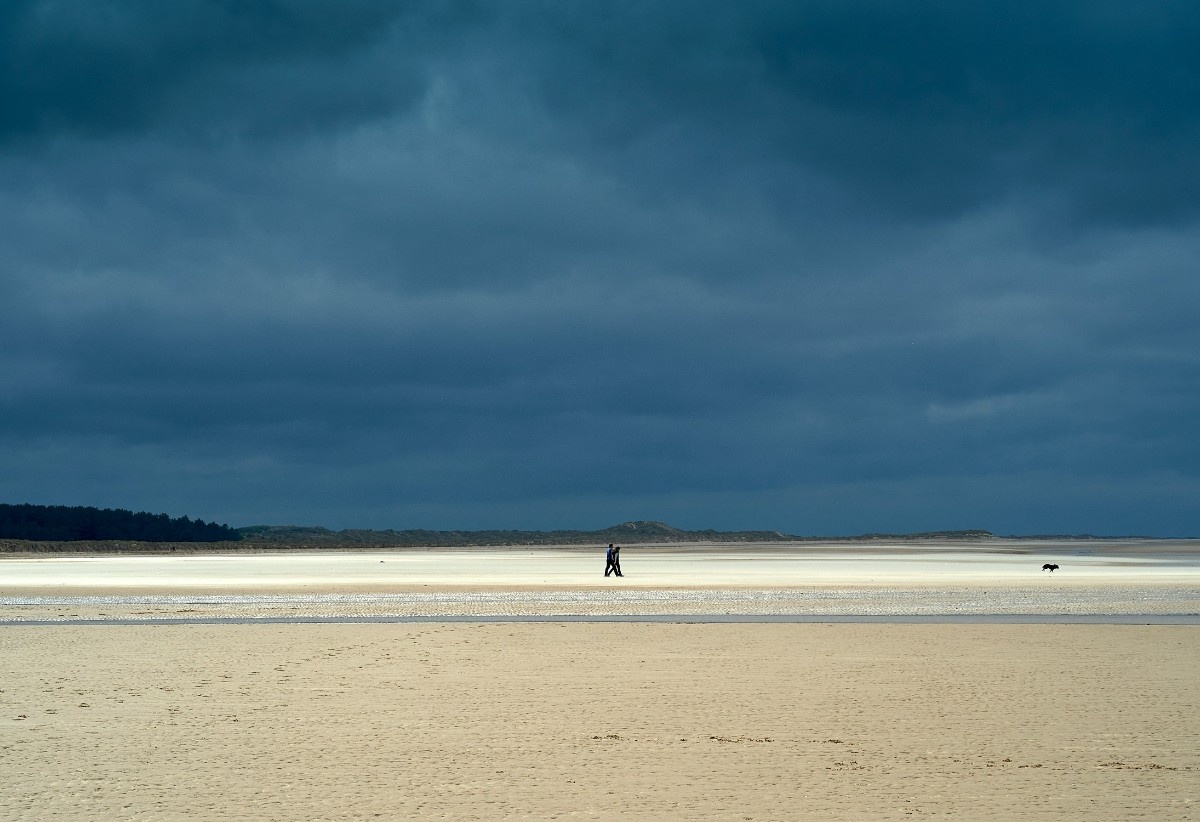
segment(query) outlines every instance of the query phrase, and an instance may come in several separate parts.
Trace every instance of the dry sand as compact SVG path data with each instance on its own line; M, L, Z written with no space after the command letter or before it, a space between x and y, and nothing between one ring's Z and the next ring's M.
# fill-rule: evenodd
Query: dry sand
M577 818L608 819L956 819L1179 820L1200 816L1200 629L1191 626L969 625L866 625L492 624L9 626L0 628L0 649L6 668L0 699L0 819L228 819Z

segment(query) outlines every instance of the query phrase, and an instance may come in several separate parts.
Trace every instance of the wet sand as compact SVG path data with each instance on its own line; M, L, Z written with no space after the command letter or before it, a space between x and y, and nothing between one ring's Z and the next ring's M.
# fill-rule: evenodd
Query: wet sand
M34 556L0 557L0 594L15 588L144 588L191 591L241 589L301 590L315 588L347 590L412 590L427 586L476 588L482 586L633 588L644 587L790 587L802 585L939 584L990 582L1027 582L1051 576L1040 571L1045 562L1060 565L1053 579L1104 582L1196 582L1200 577L1200 541L1118 541L1046 543L996 540L985 543L865 544L822 543L719 545L706 544L625 547L622 553L625 576L619 581L603 577L603 548L501 548L194 554L184 555Z
M1030 543L997 541L984 544L844 544L641 546L624 549L625 577L604 577L601 549L447 549L365 552L312 552L170 556L26 557L0 559L0 620L28 619L313 617L725 614L870 615L1005 614L1085 615L1200 614L1200 541ZM1040 570L1047 561L1061 566L1053 573Z
M420 818L839 819L1172 820L1195 819L1200 781L1200 628L1175 626L979 625L807 625L547 624L137 626L0 627L0 648L7 670L0 697L0 819L387 819Z

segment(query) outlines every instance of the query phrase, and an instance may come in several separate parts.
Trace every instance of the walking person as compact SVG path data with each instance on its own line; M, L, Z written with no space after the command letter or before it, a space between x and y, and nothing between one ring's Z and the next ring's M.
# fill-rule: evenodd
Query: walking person
M613 544L609 543L606 555L606 563L604 575L606 578L615 570L620 577L618 561L618 553L619 549L615 548Z
M620 564L620 555L619 557L620 547L618 546L613 549L612 564L616 576L621 577L623 576Z

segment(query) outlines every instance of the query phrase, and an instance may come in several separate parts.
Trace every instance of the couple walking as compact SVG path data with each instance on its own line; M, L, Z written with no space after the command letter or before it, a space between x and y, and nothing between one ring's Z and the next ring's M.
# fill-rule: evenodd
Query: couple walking
M612 573L619 577L623 576L620 565L620 560L619 555L620 547L615 547L610 542L606 554L606 565L604 574L606 578Z

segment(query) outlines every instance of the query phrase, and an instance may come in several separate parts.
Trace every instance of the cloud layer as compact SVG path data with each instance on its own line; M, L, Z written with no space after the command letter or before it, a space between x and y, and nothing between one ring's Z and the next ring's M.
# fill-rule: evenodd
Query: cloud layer
M242 525L263 522L355 527L599 527L626 519L659 518L683 527L770 528L805 534L976 527L1002 532L1198 534L1200 379L1200 158L1200 13L1182 4L1013 4L989 12L960 4L706 3L394 3L50 2L6 3L0 19L0 497L11 502L89 504L171 511Z

